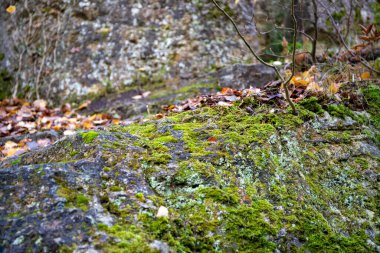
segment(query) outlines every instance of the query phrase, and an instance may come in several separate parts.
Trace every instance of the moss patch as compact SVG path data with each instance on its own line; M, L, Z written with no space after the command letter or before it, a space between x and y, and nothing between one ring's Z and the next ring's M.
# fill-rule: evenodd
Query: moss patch
M86 143L91 143L99 134L98 132L92 131L87 131L89 132L84 132L80 133L80 135L82 138L85 144Z

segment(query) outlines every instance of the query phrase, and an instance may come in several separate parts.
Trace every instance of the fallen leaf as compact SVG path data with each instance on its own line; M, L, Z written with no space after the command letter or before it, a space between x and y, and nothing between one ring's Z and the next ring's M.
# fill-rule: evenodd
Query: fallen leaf
M40 111L44 111L46 110L47 102L48 101L41 99L37 99L39 100L35 100L32 105L38 110Z
M221 94L224 95L234 95L234 90L230 88L226 87L223 87L221 91Z
M160 113L155 115L156 119L161 119L165 116L164 115Z
M328 88L329 93L334 94L335 94L339 91L340 85L340 84L335 83L331 83Z
M217 138L213 136L211 137L210 137L206 140L209 142L217 142Z
M16 9L16 6L12 5L10 5L6 10L7 12L11 14L15 13Z
M368 80L369 79L371 75L370 72L363 72L361 75L361 79L364 80Z

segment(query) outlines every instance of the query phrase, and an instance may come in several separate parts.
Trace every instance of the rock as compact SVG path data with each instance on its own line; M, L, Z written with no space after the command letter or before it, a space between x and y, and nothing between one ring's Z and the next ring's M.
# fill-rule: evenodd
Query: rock
M224 68L211 75L215 78L222 87L231 87L237 89L242 89L252 87L262 87L266 84L271 81L276 80L277 77L275 72L273 69L268 67L261 64L246 65L242 64L237 64Z
M51 146L0 162L0 243L2 252L52 252L56 251L77 252L149 252L156 251L165 252L264 251L287 252L289 248L305 252L318 252L325 249L338 249L344 252L376 252L379 247L379 189L378 184L380 172L379 131L366 120L359 124L360 116L337 118L326 112L317 115L299 105L300 117L287 113L271 113L262 108L256 108L253 115L237 107L204 107L159 119L126 126L114 126L108 129L64 137ZM212 135L217 141L208 141Z
M165 218L169 217L169 212L167 208L163 206L160 206L157 212L156 217L161 218L159 217L163 217Z
M159 1L145 1L139 0L132 2L127 0L111 1L91 0L70 2L65 0L43 2L32 0L28 2L28 11L23 4L17 5L17 11L12 15L5 14L0 16L0 53L5 54L5 60L0 63L20 78L19 85L30 84L34 87L39 81L39 91L42 97L52 99L57 103L68 100L77 100L86 95L98 96L109 93L109 90L127 90L131 87L153 86L164 81L182 85L182 80L196 77L203 74L213 66L221 67L230 64L238 58L245 62L252 58L242 50L246 47L238 38L231 24L227 22L212 3L197 0ZM242 0L237 5L231 2L228 6L229 10L241 14L236 18L239 25L250 22L253 5L250 0ZM37 38L25 48L21 45L32 38ZM30 19L35 29L28 29ZM0 4L2 9L6 9L6 2ZM39 16L31 20L30 13Z

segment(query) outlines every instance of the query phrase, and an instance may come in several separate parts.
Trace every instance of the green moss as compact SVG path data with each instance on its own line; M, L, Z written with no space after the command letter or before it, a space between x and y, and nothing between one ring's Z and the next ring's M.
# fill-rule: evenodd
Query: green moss
M345 119L344 118L347 116L353 118L354 118L355 115L354 114L350 109L341 104L335 104L331 105L328 105L327 107L327 111L328 111L330 115L341 118Z
M67 187L63 186L61 186L57 191L57 195L66 199L67 200L66 205L67 208L76 207L82 209L83 211L87 211L88 210L89 202L89 198L85 196L85 195L81 193L77 193L77 192Z
M75 201L76 205L80 207L84 207L85 206L87 207L89 203L89 198L87 198L84 194L80 194L76 196Z
M16 158L11 161L11 165L17 165L21 164L22 160L22 159L20 156Z
M70 156L72 157L78 154L79 152L80 151L74 150L70 152Z
M76 245L75 244L70 246L66 245L62 245L59 249L59 253L71 253L75 251L76 247Z
M123 137L119 137L121 144L114 148L120 149L124 145L135 145L145 149L137 155L136 168L141 168L148 182L157 195L145 196L140 191L134 197L141 201L152 200L155 207L166 206L170 214L169 218L156 218L156 208L138 208L138 204L123 208L116 201L102 200L104 208L117 217L115 226L98 225L99 229L116 239L99 243L98 248L106 252L150 251L149 243L156 240L168 243L172 252L272 252L276 250L298 252L371 252L375 251L366 242L370 237L363 232L367 227L374 228L366 216L367 209L377 215L379 207L374 198L367 193L377 191L376 182L366 179L363 171L377 168L379 163L372 157L350 157L350 142L360 135L361 130L337 131L317 130L301 127L304 122L323 112L316 99L312 98L297 106L300 112L297 117L289 111L274 114L264 113L266 108L257 108L260 112L252 116L236 106L229 108L201 108L197 110L178 114L172 113L165 119L122 127L115 131L127 131L138 138L123 143ZM347 108L340 106L332 107L329 112L341 117L347 115L358 117ZM189 155L180 161L175 156L179 145ZM306 142L316 136L334 143L318 143ZM351 222L357 219L366 220L366 224ZM297 246L290 238L299 238ZM216 141L207 141L211 137L215 137Z
M143 193L141 192L138 193L137 194L136 192L135 197L142 202L145 202L146 200Z
M330 142L337 143L342 143L340 142L346 143L350 143L351 141L351 133L348 131L340 132L342 131L336 132L338 131L325 131L327 132L323 132L322 136L328 141Z
M155 252L149 245L149 239L148 235L142 232L141 228L133 225L117 225L109 227L105 225L98 225L98 228L111 236L118 238L118 240L100 244L99 246L103 251L108 252L131 252L142 253L147 252L147 253L151 252Z
M106 172L109 172L113 169L109 167L105 167L102 169Z
M116 192L124 190L123 189L123 188L119 186L114 185L110 187L110 191Z
M239 190L235 187L228 187L220 189L215 187L208 187L204 188L200 188L198 191L203 197L204 198L208 199L208 198L220 203L228 205L235 205L239 203L240 201L240 195L239 197L237 190Z
M308 98L303 100L298 104L300 105L304 108L319 115L323 114L324 111L318 101L318 98L314 97L310 97L312 98Z
M375 85L370 85L366 88L363 88L362 91L368 105L368 112L372 115L371 119L373 124L376 128L380 130L380 87Z
M355 163L357 163L360 167L360 168L364 170L369 168L369 163L367 159L363 158L359 157L361 158L357 158L355 159Z
M92 131L87 131L89 132L84 132L80 133L80 135L82 138L85 144L86 143L91 143L99 134L98 132Z
M244 206L239 206L238 208L228 209L224 216L225 228L227 232L227 240L223 242L225 248L233 249L234 244L238 247L239 251L250 252L260 251L261 252L272 252L276 247L275 243L268 240L268 236L273 236L277 234L280 229L275 225L278 221L272 205L267 200L259 200L252 203L252 206L248 207Z

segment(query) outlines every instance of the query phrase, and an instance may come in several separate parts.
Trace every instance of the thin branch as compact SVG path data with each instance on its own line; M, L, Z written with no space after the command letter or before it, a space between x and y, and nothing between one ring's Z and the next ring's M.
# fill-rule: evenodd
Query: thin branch
M266 62L257 54L255 52L245 38L241 33L235 22L231 16L214 0L212 0L212 1L217 8L223 13L225 17L227 17L234 27L239 36L251 53L258 61L264 65L273 69L282 82L286 81L284 79L279 72L280 71L276 68L277 67ZM288 80L288 81L284 83L284 87L286 96L286 98L292 109L294 113L297 113L296 109L289 95L288 84L290 80ZM294 74L294 70L295 48L295 44L296 42L294 40L293 65L292 77ZM295 18L294 13L294 0L292 0L292 7L293 17ZM297 30L297 24L296 20L294 19L295 24L294 27L294 31L298 31ZM293 34L298 34L296 32ZM296 35L295 36L296 39Z
M318 39L318 7L316 1L317 0L312 0L313 7L314 11L314 37L312 40L312 53L311 51L312 58L314 63L317 63L316 52L317 43Z
M297 34L298 26L295 14L295 0L292 0L291 5L291 13L293 21L293 30L294 28L293 37L293 43L292 62L292 73L291 75L284 84L286 99L289 101L291 101L290 97L289 92L288 85L293 77L295 73L295 62L296 50ZM291 102L290 105L292 108L294 114L297 114L297 111L293 103Z

